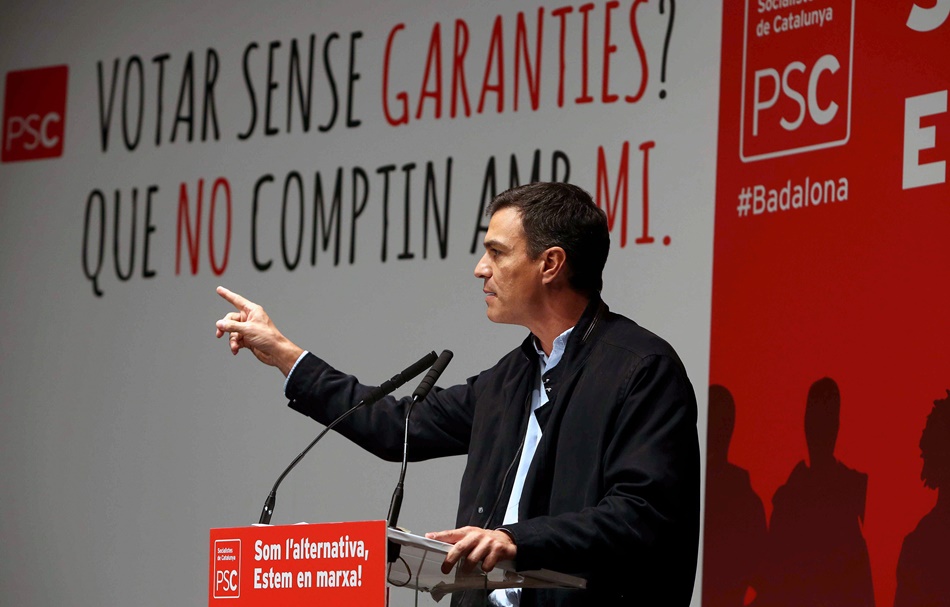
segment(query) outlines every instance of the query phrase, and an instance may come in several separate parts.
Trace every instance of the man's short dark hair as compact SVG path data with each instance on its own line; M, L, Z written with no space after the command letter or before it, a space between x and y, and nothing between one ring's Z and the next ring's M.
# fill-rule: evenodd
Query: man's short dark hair
M609 249L609 233L606 215L593 201L589 193L576 186L564 183L540 182L512 188L498 195L490 204L487 210L489 217L502 208L514 208L518 210L526 236L528 255L534 260L546 249L557 246L565 250L569 284L575 290L592 295L601 291L603 284L602 275Z

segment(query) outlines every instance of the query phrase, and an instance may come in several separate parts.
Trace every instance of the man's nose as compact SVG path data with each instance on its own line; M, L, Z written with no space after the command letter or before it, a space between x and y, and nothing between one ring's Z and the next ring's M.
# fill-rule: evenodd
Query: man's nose
M483 279L490 277L490 267L487 258L488 256L486 251L476 265L474 270L474 274L476 278Z

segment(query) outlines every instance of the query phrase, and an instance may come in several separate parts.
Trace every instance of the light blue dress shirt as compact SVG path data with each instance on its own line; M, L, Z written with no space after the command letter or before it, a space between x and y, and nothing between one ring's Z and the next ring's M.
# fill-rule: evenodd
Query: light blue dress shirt
M503 521L503 525L517 523L519 507L525 480L542 434L541 428L534 412L548 402L548 394L543 382L544 374L554 368L562 358L568 338L573 328L571 328L559 335L554 341L550 357L534 343L540 359L540 367L536 386L531 395L531 410L520 460ZM504 589L493 591L490 596L490 602L499 607L518 607L520 603L521 589Z

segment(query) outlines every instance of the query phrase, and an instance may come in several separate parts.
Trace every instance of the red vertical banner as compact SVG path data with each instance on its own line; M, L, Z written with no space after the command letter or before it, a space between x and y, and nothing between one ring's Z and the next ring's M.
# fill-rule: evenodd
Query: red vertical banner
M703 577L703 605L947 605L950 600L950 431L950 313L946 310L950 291L950 190L947 167L950 156L950 1L725 0L724 9L712 314L710 395Z

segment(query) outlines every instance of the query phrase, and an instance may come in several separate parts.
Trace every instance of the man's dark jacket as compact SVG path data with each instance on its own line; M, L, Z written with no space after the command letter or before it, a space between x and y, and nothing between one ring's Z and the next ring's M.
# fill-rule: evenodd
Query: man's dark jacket
M516 566L522 570L549 569L587 578L588 591L524 590L521 606L689 605L694 582L699 530L699 464L695 396L683 365L670 345L629 319L609 312L606 305L595 297L570 335L562 361L543 378L550 402L536 411L543 434L525 481L517 524L506 525L517 546ZM539 361L530 335L521 347L510 352L494 366L458 386L435 390L412 411L408 454L414 460L468 453L460 491L457 524L496 529L502 522L530 412L531 390L536 386ZM325 424L337 417L371 389L308 354L292 373L286 391L291 407ZM338 427L341 433L372 453L391 461L401 460L406 399L391 400L357 411ZM454 597L453 604L485 605L484 594L476 592Z

